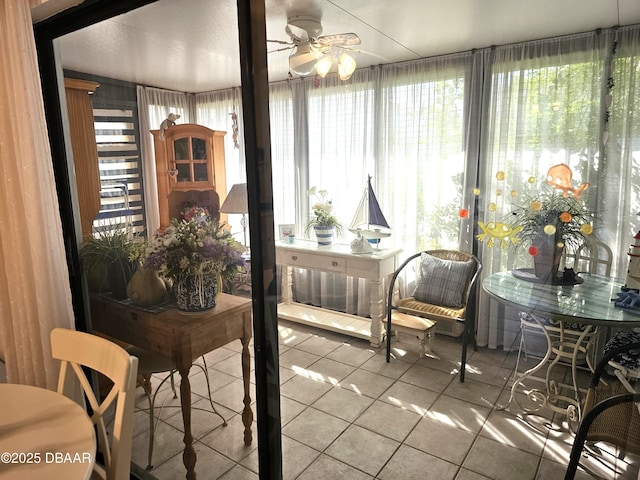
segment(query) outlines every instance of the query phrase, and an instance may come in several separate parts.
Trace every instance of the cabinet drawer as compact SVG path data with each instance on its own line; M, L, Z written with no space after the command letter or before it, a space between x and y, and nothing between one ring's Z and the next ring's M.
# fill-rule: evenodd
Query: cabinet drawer
M379 280L381 277L380 266L380 262L364 257L366 258L348 258L348 269L349 275L370 280Z
M300 252L295 252L287 251L277 255L277 262L286 265L317 270L327 271L339 273L346 273L346 261L344 258L334 257L323 255L317 255Z

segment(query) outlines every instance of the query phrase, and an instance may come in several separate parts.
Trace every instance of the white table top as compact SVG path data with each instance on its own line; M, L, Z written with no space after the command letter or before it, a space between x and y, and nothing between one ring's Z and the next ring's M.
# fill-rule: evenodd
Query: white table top
M282 241L275 241L276 249L295 251L301 251L312 252L318 255L337 256L359 258L370 258L376 260L380 260L392 257L402 252L402 249L393 247L391 248L382 248L378 249L374 247L372 251L367 253L352 253L350 245L346 244L334 243L328 246L324 246L318 245L316 241L300 239L296 239L294 243L290 243Z
M72 480L89 478L95 461L96 441L93 425L85 410L76 403L62 395L46 389L24 385L8 384L0 384L0 479L13 480L54 479Z

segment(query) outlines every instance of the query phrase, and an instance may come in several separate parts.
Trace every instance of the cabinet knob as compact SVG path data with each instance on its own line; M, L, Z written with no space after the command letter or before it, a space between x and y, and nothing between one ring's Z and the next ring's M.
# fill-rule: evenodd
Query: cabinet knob
M294 255L290 258L293 258L291 259L295 261L299 258L298 257Z
M332 266L334 267L338 266L338 262L336 261L332 261Z

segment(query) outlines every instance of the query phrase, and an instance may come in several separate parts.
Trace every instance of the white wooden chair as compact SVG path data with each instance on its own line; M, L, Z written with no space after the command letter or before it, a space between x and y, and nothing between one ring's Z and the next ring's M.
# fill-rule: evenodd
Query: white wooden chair
M132 356L121 347L104 338L86 333L56 327L51 333L52 357L61 361L59 380L57 392L77 401L79 394L83 393L92 411L91 418L97 429L98 449L102 453L104 466L96 462L93 473L104 480L129 480L132 444L134 393L138 363L138 359ZM90 383L85 374L83 367L99 372L113 382L113 386L102 401L95 394ZM115 407L112 432L107 434L105 415L112 405Z

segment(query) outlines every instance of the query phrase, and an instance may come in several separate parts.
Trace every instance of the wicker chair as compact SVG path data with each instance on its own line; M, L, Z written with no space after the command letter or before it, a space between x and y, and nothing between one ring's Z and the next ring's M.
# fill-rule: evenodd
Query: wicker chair
M632 393L620 382L612 381L606 384L600 380L602 373L611 360L632 350L640 349L640 343L629 343L618 348L609 350L599 362L595 369L588 391L579 428L576 434L570 455L569 463L565 476L565 480L573 480L578 467L585 442L605 442L616 446L626 452L640 454L640 415L636 403L640 401L640 393Z
M412 333L420 338L420 355L424 355L425 343L432 344L435 324L439 321L463 323L463 339L460 377L460 381L464 382L466 364L467 346L470 337L476 350L474 315L469 315L468 303L481 267L479 260L472 254L454 250L429 250L410 255L392 276L388 293L387 312L386 361L390 362L391 352L391 332L396 331ZM406 297L406 281L402 282L409 270L413 274L411 267L415 267L416 285L412 295Z

